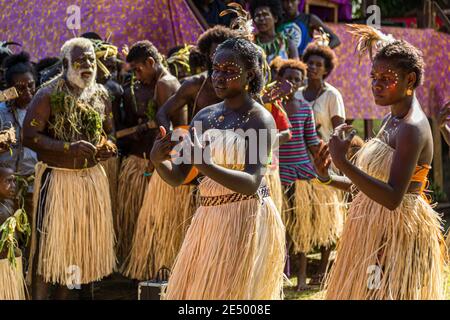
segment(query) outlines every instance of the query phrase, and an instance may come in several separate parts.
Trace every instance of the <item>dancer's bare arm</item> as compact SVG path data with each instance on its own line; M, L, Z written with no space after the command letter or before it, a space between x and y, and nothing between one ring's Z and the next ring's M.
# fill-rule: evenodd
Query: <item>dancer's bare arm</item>
M167 131L170 127L170 121L172 116L176 114L185 113L186 117L185 123L187 123L187 110L186 106L194 100L197 92L199 88L196 83L195 79L188 79L175 91L173 95L164 102L158 110L156 117L159 124L164 127L165 127Z
M352 185L351 180L344 176L340 176L335 174L330 174L329 168L331 164L331 157L329 152L328 145L321 141L319 145L317 145L316 151L311 151L314 157L314 162L319 181L326 182L330 186L344 191L349 192Z
M272 116L267 110L261 107L253 113L250 118L251 119L246 127L256 131L267 130L268 135L256 135L256 141L249 143L246 153L244 169L241 171L226 168L216 164L209 158L208 148L203 148L199 144L196 135L193 136L195 148L202 148L203 155L205 161L199 164L196 163L195 166L200 172L227 188L239 193L250 195L255 193L260 186L264 175L273 141L272 132L275 132L275 123ZM263 154L263 157L258 156Z
M353 129L351 126L343 125L336 129L329 142L330 153L334 163L339 170L349 178L356 187L370 198L389 209L394 210L400 205L406 192L411 182L412 177L425 143L425 139L417 126L409 124L403 124L398 130L392 164L390 170L390 175L387 183L373 177L364 172L349 161L346 157L347 151L350 145L352 135L343 140L340 135L346 131Z

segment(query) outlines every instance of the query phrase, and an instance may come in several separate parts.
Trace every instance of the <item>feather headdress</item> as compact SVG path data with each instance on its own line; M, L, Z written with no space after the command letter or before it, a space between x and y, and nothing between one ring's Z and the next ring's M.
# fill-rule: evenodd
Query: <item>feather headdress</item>
M391 34L387 35L384 34L380 31L372 27L367 25L347 24L350 33L358 38L357 42L356 51L358 51L360 58L365 54L368 53L371 60L373 60L373 50L379 50L383 47L392 42L396 41L394 37Z
M228 4L229 9L224 10L220 13L220 17L233 13L236 14L236 18L234 18L229 27L238 31L241 37L243 37L250 41L254 41L254 37L253 30L254 32L253 22L250 15L240 4L233 2Z
M330 42L330 35L324 31L325 30L321 27L319 27L319 34L314 35L313 42L320 46L324 46L328 47Z

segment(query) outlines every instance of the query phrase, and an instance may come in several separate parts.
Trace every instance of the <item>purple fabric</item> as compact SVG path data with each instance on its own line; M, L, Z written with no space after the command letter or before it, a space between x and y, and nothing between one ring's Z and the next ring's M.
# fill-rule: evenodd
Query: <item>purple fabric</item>
M195 43L203 29L184 0L129 0L125 1L91 0L47 0L43 1L33 0L23 1L0 1L0 41L13 40L22 43L23 49L29 52L34 59L58 55L61 45L67 40L88 31L97 32L101 37L106 38L111 35L110 42L120 47L125 44L131 45L138 40L149 39L164 53L174 46L186 43ZM81 29L74 32L66 26L66 21L69 16L66 9L73 4L81 7Z
M327 81L338 89L343 96L347 117L357 119L380 119L389 112L388 108L375 105L372 94L370 77L371 63L367 56L363 57L359 65L358 57L355 52L356 40L346 31L347 27L343 24L329 24L332 30L337 34L341 41L341 45L335 49L338 60L338 64ZM423 85L417 89L417 96L424 110L428 116L435 115L444 102L450 100L450 35L438 32L431 29L414 29L387 27L383 27L382 32L393 35L397 39L403 39L422 50L424 59L426 65Z

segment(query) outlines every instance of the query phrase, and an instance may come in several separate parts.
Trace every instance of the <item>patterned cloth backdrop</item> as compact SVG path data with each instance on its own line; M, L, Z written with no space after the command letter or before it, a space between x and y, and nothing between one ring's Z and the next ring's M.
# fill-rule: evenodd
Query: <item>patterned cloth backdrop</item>
M338 58L338 65L327 80L331 84L339 89L343 96L348 118L361 119L381 119L389 112L388 108L375 105L371 91L371 84L370 77L371 63L368 57L362 58L359 65L358 56L355 52L356 40L347 31L347 27L343 24L329 24L340 38L341 44L335 51ZM450 100L450 35L442 33L429 29L409 29L389 27L382 27L382 31L387 34L391 34L397 39L403 39L422 50L426 66L423 85L417 89L417 97L428 116L435 115L444 102Z
M0 41L16 41L22 43L24 50L28 51L35 59L58 55L62 43L76 35L80 35L85 32L92 31L97 33L103 38L110 36L110 42L120 47L125 44L131 45L138 40L149 39L164 53L174 46L186 43L194 43L204 30L184 0L129 0L123 1L93 0L24 0L22 1L0 1ZM73 12L67 9L74 4L80 8L81 16L80 30L70 30L67 26L66 22Z

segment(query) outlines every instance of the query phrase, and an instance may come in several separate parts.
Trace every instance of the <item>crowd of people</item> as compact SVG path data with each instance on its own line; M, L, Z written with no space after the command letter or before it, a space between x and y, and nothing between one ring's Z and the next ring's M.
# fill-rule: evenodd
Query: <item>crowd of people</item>
M8 43L0 47L2 89L15 88L17 96L0 104L0 299L67 299L73 285L87 285L117 273L134 280L155 280L163 267L172 270L164 299L283 299L284 276L296 270L298 291L320 285L326 290L325 299L443 299L444 289L444 270L447 254L442 220L425 193L433 155L433 138L427 118L414 93L424 79L424 64L421 51L405 41L386 36L367 25L350 25L360 55L370 54L373 99L386 110L387 115L377 136L365 143L347 122L344 101L339 90L326 81L338 62L333 49L341 42L319 18L298 11L298 0L249 1L249 13L233 3L228 14L230 26L217 25L205 31L195 44L181 44L165 56L148 40L141 40L121 50L92 31L62 44L60 57L46 57L34 64L26 50L13 54ZM439 117L442 136L450 144L450 103L446 103ZM307 253L321 252L321 263L308 283ZM330 253L335 248L337 254L330 268Z

